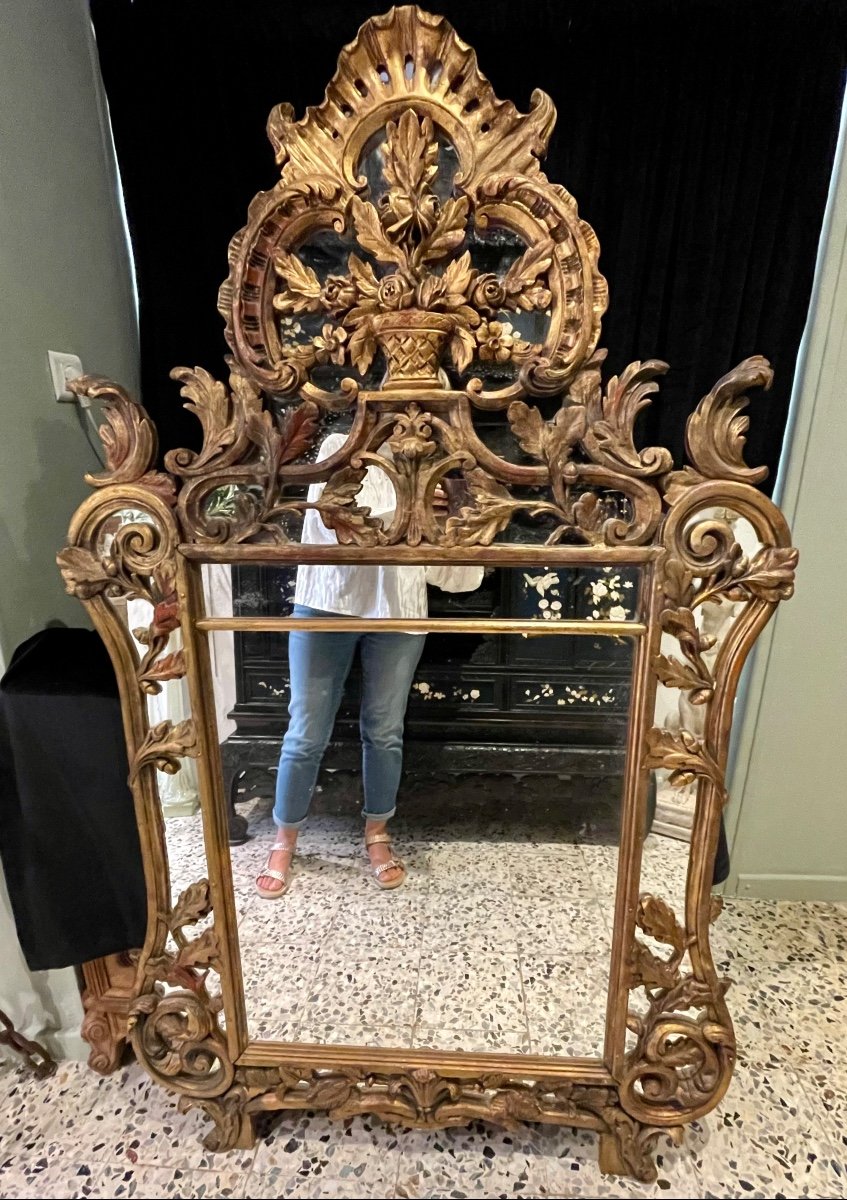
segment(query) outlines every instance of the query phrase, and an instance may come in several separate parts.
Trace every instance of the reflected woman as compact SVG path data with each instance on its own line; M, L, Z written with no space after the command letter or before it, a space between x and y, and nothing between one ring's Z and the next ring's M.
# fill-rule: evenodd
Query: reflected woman
M366 852L376 883L385 890L399 887L407 877L403 864L392 854L387 822L394 815L402 768L404 720L412 681L423 650L425 634L296 630L289 633L290 719L281 749L273 817L278 832L264 869L257 879L257 892L266 899L280 898L288 889L298 832L306 820L322 757L329 740L356 649L360 651L362 682L360 721ZM427 583L449 592L473 591L482 583L483 567L415 566L305 565L298 567L293 617L311 618L340 616L376 619L423 618L427 617ZM366 472L357 501L388 525L395 509L394 487L386 473L373 465ZM311 544L338 544L334 531L326 528L318 511L309 508L305 515L301 541ZM347 440L344 434L327 436L320 448L318 462L338 452ZM324 484L312 485L307 499L318 501ZM438 505L446 506L446 495L438 491Z

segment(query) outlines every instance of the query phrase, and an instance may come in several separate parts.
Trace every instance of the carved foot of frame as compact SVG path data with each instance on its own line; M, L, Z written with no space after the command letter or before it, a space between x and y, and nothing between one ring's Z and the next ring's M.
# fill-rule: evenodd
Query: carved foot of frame
M87 1065L98 1074L107 1075L113 1073L121 1063L126 1049L126 1021L116 1020L115 1015L103 1011L97 1004L90 1004L86 1001L86 1014L81 1027L81 1035L91 1048Z
M645 1126L621 1112L616 1112L609 1121L609 1131L600 1134L598 1159L601 1172L635 1178L644 1183L653 1183L658 1176L652 1153L654 1144L661 1134L667 1136L678 1146L683 1142L683 1127L658 1128L653 1126Z
M203 1099L185 1096L179 1101L179 1109L183 1114L193 1108L200 1108L215 1125L203 1139L204 1146L211 1152L223 1152L235 1149L250 1150L255 1145L256 1135L253 1116L243 1110L248 1100L242 1088L237 1089L219 1098Z
M120 1065L126 1052L128 1037L128 1014L134 997L135 969L132 951L107 956L82 964L82 975L86 987L82 997L85 1014L81 1029L82 1038L92 1047L87 1063L91 1069L104 1075L114 1072Z

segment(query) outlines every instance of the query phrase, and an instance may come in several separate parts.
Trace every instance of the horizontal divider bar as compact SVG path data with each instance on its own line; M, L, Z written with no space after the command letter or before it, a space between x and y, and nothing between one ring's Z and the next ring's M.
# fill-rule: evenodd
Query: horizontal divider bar
M198 619L195 623L197 629L204 632L231 630L246 632L280 632L294 630L313 630L325 632L398 632L417 633L440 632L471 633L526 633L532 636L557 635L639 637L646 633L646 625L636 622L566 619L546 621L540 620L465 618L394 619L338 617L334 618L244 617L214 617Z
M186 559L201 563L253 563L271 566L282 563L296 565L307 563L373 565L461 565L483 564L501 567L527 565L592 566L637 565L653 561L664 554L663 546L535 545L496 543L488 546L442 547L432 545L416 546L373 546L300 543L296 542L248 544L236 543L217 544L204 542L179 545L179 553Z

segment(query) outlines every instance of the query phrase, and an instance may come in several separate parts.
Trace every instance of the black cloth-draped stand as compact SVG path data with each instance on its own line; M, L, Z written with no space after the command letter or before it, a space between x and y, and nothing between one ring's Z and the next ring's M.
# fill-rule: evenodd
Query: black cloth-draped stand
M19 646L0 685L0 852L20 942L30 970L60 968L142 945L146 926L146 894L138 833L127 779L128 769L118 690L109 655L97 633L81 629L47 629Z

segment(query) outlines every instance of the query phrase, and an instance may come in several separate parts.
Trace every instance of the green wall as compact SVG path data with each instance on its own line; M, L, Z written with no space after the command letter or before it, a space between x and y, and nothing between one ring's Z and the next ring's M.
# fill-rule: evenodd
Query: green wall
M0 443L0 649L6 661L17 644L55 618L77 625L85 623L83 608L65 594L53 558L65 539L68 519L86 492L82 473L98 468L75 407L54 401L47 363L49 349L78 353L85 369L136 387L138 354L133 293L105 112L86 0L4 0L0 57Z
M86 623L82 606L64 593L54 554L64 544L69 517L87 492L82 473L98 468L73 406L58 404L53 397L46 356L49 349L78 353L85 369L136 387L138 354L133 293L104 106L86 0L3 0L0 50L0 565L0 660L7 662L16 645L55 618L73 626ZM5 888L0 878L0 1005L24 1034L43 1040L55 1055L77 1057L88 1052L78 1035L82 1011L73 969L29 974L18 945Z
M794 420L777 496L789 520L800 555L794 598L782 605L760 643L747 688L731 786L733 802L729 812L733 872L725 888L730 894L797 899L842 900L847 899L847 654L845 619L847 588L847 507L844 481L847 452L847 178L842 127L842 156L833 179L828 220L822 239L817 281L794 396ZM752 421L767 419L767 400L754 402Z

